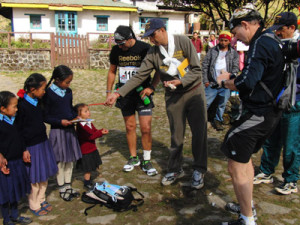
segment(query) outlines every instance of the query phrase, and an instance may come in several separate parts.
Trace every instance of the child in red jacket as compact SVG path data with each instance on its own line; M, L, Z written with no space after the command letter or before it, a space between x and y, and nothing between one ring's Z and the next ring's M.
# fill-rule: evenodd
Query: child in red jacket
M95 141L96 138L102 137L102 135L108 134L109 131L106 129L97 130L93 124L89 121L90 117L90 111L87 104L81 103L75 106L78 113L78 117L84 121L78 122L77 127L77 133L79 142L81 149L82 154L82 158L80 163L83 171L84 171L84 187L88 189L88 190L93 188L93 184L91 181L91 172L96 170L102 163L101 158L97 149Z

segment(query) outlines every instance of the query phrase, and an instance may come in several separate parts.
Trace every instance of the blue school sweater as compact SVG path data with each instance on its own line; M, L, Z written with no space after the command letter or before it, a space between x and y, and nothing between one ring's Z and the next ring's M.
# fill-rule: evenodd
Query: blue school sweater
M43 113L41 108L39 104L36 106L33 105L21 97L18 102L18 110L16 118L16 122L18 126L20 133L23 138L26 147L34 146L35 145L43 142L47 140L46 127L43 121Z
M57 95L54 91L49 88L48 88L45 95L44 96L43 100L44 106L44 121L49 124L51 125L51 129L63 129L67 127L62 126L61 121L61 120L65 119L67 120L71 120L77 117L77 114L74 109L72 103L73 98L72 95L72 91L70 88L66 89L65 97L61 97Z

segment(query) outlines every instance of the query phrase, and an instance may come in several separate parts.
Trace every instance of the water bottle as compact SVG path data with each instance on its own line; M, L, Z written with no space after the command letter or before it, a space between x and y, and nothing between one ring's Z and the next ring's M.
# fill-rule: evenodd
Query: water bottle
M146 105L150 104L150 100L148 96L145 95L143 98L141 97L142 101L143 99L144 105ZM144 87L140 86L136 88L136 90L139 94L143 89L143 88ZM141 96L141 94L139 95Z

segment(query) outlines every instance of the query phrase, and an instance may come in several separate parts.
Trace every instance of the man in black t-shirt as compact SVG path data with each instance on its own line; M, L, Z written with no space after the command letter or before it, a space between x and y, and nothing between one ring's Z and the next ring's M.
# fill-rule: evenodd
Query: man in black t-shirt
M143 158L142 165L142 169L150 176L156 175L158 173L151 163L151 154L152 140L151 131L152 109L154 106L151 95L154 91L154 87L158 82L159 80L157 75L155 75L151 85L151 78L147 79L142 85L132 90L127 96L121 97L117 100L116 107L121 109L125 124L127 141L130 153L130 157L127 163L123 166L123 171L128 172L133 170L135 166L140 166L140 161L137 154L136 143L137 138L136 131L136 125L135 112L138 112L140 127L142 136ZM146 55L150 45L141 41L137 40L131 28L127 26L119 26L115 31L114 36L116 45L112 49L110 55L110 67L108 72L106 96L111 95L118 68L118 82L115 89L117 89L125 84L136 73L140 66L142 61Z

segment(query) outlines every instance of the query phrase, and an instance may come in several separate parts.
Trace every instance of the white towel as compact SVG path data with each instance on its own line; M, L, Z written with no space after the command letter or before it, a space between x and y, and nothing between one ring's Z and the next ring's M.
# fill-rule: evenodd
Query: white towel
M168 66L169 66L167 73L172 76L179 75L177 68L181 63L178 59L174 58L173 57L175 49L174 36L170 34L168 34L168 53L166 50L161 44L159 47L160 51L165 58L163 59L163 63Z

